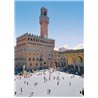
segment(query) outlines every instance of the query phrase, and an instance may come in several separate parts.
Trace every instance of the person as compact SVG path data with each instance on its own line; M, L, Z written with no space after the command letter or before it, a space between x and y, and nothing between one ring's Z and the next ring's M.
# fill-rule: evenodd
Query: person
M28 86L28 81L27 84Z
M39 83L37 82L35 82L34 85L35 86Z
M33 96L34 93L32 92L30 92L30 96L29 97Z
M57 76L57 80L59 80L59 76Z
M16 93L16 90L14 94L16 95L17 91Z
M24 81L24 85L26 82L27 81Z
M69 86L71 86L71 82L70 81Z
M32 96L34 93L35 92L32 92Z
M21 87L21 93L23 91Z
M59 82L57 82L57 85L59 85Z
M49 88L47 91L47 94L50 94L51 90Z
M50 81L50 76L49 79Z
M81 95L81 90L80 93Z

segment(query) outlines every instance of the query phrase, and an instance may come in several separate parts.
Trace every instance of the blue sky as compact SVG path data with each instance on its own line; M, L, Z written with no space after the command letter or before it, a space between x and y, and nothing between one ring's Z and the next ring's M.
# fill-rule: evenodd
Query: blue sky
M15 16L15 33L16 37L22 35L20 34L24 34L26 32L31 33L36 35L40 35L40 25L39 23L40 9L42 6L46 7L48 10L49 22L48 37L51 38L55 39L55 47L57 48L62 46L67 45L70 47L74 47L78 45L79 44L83 44L83 40L84 26L84 4L83 0L72 1L68 2L69 1L63 1L59 2L55 1L42 2L42 1L37 2L33 1L33 3L31 0L28 2L23 2L22 1L20 2L15 2L15 9L14 14L15 12L14 18ZM15 0L17 1L19 0Z

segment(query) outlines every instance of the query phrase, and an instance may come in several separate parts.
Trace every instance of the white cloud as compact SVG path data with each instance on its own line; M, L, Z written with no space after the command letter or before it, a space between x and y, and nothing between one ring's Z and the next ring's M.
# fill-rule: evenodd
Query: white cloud
M60 49L55 47L54 50L58 50Z
M63 47L67 49L68 49L68 45L64 45Z
M84 48L82 43L80 44L79 44L75 47L73 48L74 50L79 49L83 49Z
M83 49L83 44L81 44L83 43L79 44L74 47L70 47L66 44L62 46L58 47L55 47L54 50L58 50L62 51L70 49L76 50L79 49Z

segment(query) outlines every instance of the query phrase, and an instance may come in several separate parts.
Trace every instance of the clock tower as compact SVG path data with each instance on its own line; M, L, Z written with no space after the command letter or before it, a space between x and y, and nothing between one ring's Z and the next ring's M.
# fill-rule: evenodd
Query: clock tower
M40 11L41 12L40 17L40 22L39 20L40 26L40 36L44 38L48 38L48 31L49 17L47 15L48 10L46 8L42 7Z

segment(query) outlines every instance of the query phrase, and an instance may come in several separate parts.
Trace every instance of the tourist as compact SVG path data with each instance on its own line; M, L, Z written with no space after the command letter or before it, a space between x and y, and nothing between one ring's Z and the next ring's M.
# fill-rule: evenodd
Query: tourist
M47 94L50 94L51 90L49 88L47 91Z
M17 94L16 90L14 94L16 95Z
M39 83L37 82L35 82L34 85L35 86Z
M21 87L21 95L23 91L23 90Z
M50 76L49 79L50 81Z
M57 87L59 84L59 82L57 82Z
M26 82L27 81L24 81L24 85Z
M33 96L34 93L32 92L30 92L30 96L29 97Z
M70 81L69 86L71 86L71 82Z
M27 84L28 86L28 81Z

